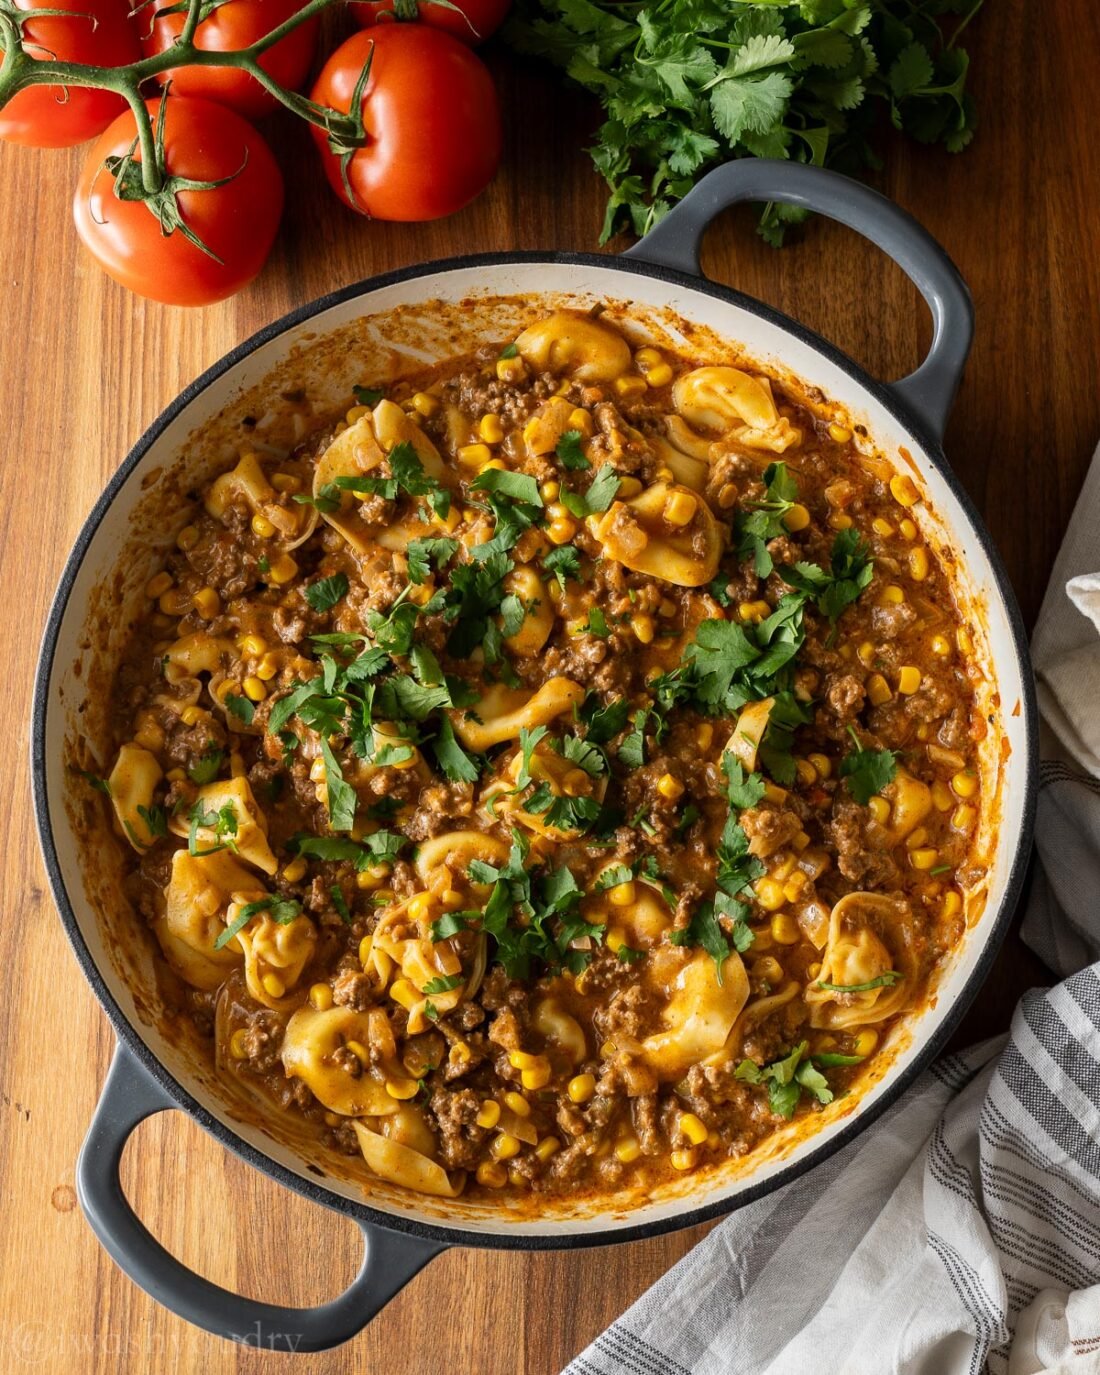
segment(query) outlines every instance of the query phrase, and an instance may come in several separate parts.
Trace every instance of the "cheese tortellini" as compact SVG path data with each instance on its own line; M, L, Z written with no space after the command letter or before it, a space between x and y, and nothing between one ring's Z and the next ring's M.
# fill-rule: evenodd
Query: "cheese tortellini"
M175 814L168 824L173 833L182 837L189 836L193 817L197 818L196 836L204 849L217 845L226 833L231 837L238 857L269 875L274 875L278 868L278 862L270 847L267 837L268 824L266 816L256 802L247 778L242 776L214 782L200 787L190 812ZM217 829L220 819L222 826L221 832Z
M905 902L897 896L858 891L843 896L832 909L828 938L818 978L805 991L812 1026L841 1030L882 1021L900 1009L913 995L908 983L913 967L912 940L903 929L907 913Z
M605 513L588 517L588 529L603 547L604 554L636 572L648 574L682 587L697 587L711 582L717 573L723 545L722 531L705 500L689 489L658 481L630 501L614 501Z
M350 1045L365 1047L371 1045L371 1024L369 1014L346 1007L335 1007L320 1011L307 1004L295 1011L287 1023L281 1051L282 1061L287 1074L304 1082L322 1105L332 1112L348 1117L380 1117L397 1111L398 1101L387 1092L382 1076L369 1073L349 1073L344 1060L355 1051L345 1049Z
M108 779L108 789L118 822L130 845L141 854L156 838L150 823L156 788L162 777L162 771L156 757L150 751L133 744L125 744L121 748L116 762Z
M746 447L781 453L801 442L801 434L776 408L769 381L728 366L705 366L679 376L673 388L673 402L681 417L697 428L723 433Z
M202 856L194 856L182 849L173 856L170 880L166 891L164 912L154 921L154 931L169 964L190 986L209 991L216 989L233 969L241 965L244 957L238 934L220 947L218 943L228 926L228 911L232 905L262 900L266 895L253 873L226 849Z
M632 358L629 346L621 333L596 319L578 312L562 310L554 313L528 327L516 339L516 346L523 360L538 371L564 372L580 381L592 383L609 382L631 370Z
M737 1019L748 998L749 984L740 955L732 952L723 963L721 984L713 960L702 950L692 952L673 947L663 947L649 957L655 966L654 983L664 983L669 995L660 1015L665 1028L640 1041L638 1056L663 1080L677 1079L693 1065L722 1052Z
M463 744L471 750L482 751L509 740L518 739L521 729L546 725L580 705L586 693L578 683L562 676L553 676L534 692L494 683L482 694L476 706L476 713L451 712L455 733Z

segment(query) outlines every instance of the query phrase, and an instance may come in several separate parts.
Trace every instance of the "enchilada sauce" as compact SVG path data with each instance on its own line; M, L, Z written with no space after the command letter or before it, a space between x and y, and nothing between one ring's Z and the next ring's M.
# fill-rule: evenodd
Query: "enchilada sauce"
M437 1196L633 1189L748 1153L789 1120L812 1122L868 1073L898 1020L919 1006L935 967L961 939L966 895L984 878L972 846L983 797L976 745L989 726L975 707L973 645L956 603L950 569L922 533L921 488L856 433L758 372L631 345L600 317L559 314L537 321L517 339L358 397L345 416L286 457L243 451L204 492L160 573L117 679L112 801L133 860L129 891L179 981L181 1008L211 1040L218 1064L385 1178Z

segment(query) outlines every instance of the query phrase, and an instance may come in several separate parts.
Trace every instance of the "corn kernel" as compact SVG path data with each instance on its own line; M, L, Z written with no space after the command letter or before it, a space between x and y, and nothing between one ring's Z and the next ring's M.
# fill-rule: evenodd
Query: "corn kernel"
M783 945L793 945L801 941L801 931L795 918L790 913L778 912L772 918L770 924L770 932L776 943Z
M698 501L691 493L678 491L674 491L666 500L663 513L665 521L672 525L680 527L687 526L694 519L698 506Z
M238 778L246 776L247 772L247 767L243 757L238 751L233 751L230 755L230 773L232 778Z
M624 931L619 926L613 926L608 929L605 935L605 943L607 947L613 954L617 954L620 949L626 944L626 937Z
M477 1182L484 1187L496 1189L503 1188L508 1181L508 1173L504 1166L496 1162L483 1162L477 1166L476 1175ZM499 360L503 362L512 360Z
M731 483L725 483L719 490L717 497L719 506L723 509L729 509L736 504L738 497L738 491L735 485Z
M838 424L834 422L829 424L828 429L829 437L839 444L847 443L852 437L852 431L846 427Z
M182 616L189 608L189 598L178 589L173 588L164 592L158 600L158 607L161 613L167 616Z
M438 412L440 405L439 399L427 392L417 392L412 396L411 401L412 406L421 416L430 417Z
M666 360L659 350L651 346L644 346L636 351L634 355L635 362L642 373L646 373L651 367L658 366Z
M805 786L812 786L817 780L817 772L813 765L806 759L798 758L795 761L796 773L799 781Z
M154 721L146 721L134 734L134 742L141 747L154 753L163 747L165 740L165 734L162 728Z
M269 580L277 585L282 585L291 581L298 574L298 566L295 560L287 554L283 554L271 562L267 576Z
M557 481L546 481L540 485L540 495L546 504L556 503L560 493L560 483Z
M290 883L299 882L305 875L307 871L307 861L299 856L283 867L283 879Z
M262 977L261 982L264 989L272 998L281 998L286 992L285 982L276 975L272 973L267 973Z
M266 683L270 681L278 674L278 662L274 654L269 652L264 654L256 668L256 676Z
M667 385L672 379L673 374L672 369L667 363L662 363L649 369L645 374L645 380L648 386L655 388Z
M787 903L794 903L800 901L804 897L806 887L809 881L806 875L800 871L795 871L783 885L784 898Z
M809 526L811 519L810 511L803 504L795 503L787 512L782 520L788 531L795 533L805 529Z
M933 653L940 657L947 657L951 652L951 647L950 642L947 637L941 634L937 634L931 637L930 643L930 647Z
M738 616L742 621L758 624L767 618L771 613L772 608L766 600L760 599L739 603Z
M245 678L242 685L245 696L254 702L260 702L266 699L267 689L265 684L259 676L252 675Z
M633 1137L623 1137L614 1145L614 1154L621 1163L628 1164L635 1162L641 1155L641 1148L639 1142Z
M500 1120L501 1112L501 1105L493 1100L484 1100L475 1119L477 1126L487 1129L493 1129Z
M765 956L755 960L752 966L751 972L754 979L762 980L773 985L779 984L784 976L784 969L780 962L772 956Z
M525 376L526 370L523 360L520 356L498 358L496 365L496 371L498 379L505 382L517 382Z
M623 400L639 396L646 391L646 379L634 374L627 374L615 379L613 384L616 394Z
M630 476L620 479L619 487L617 493L618 498L624 500L629 500L639 495L643 489L642 483L639 479Z
M911 541L917 539L918 529L916 525L910 518L906 517L899 522L899 531L905 539Z
M871 641L867 640L860 643L856 651L857 656L861 664L867 668L872 668L876 658L876 651L875 647Z
M670 1162L677 1171L685 1172L694 1168L697 1162L697 1152L694 1148L673 1150L670 1154Z
M891 804L884 798L875 796L869 799L867 806L874 820L880 825L885 826L889 821L891 813Z
M196 546L200 533L197 526L190 524L184 527L179 533L176 540L177 548L184 552L188 552Z
M301 481L297 476L287 473L274 473L271 478L271 484L279 493L290 494L298 492L301 487Z
M409 901L408 913L411 919L419 922L427 919L431 915L432 905L430 895L420 892Z
M657 791L667 800L675 802L684 794L684 785L676 777L669 773L665 773L657 782Z
M580 432L583 437L591 437L594 429L592 417L588 411L581 408L575 408L569 416L569 427Z
M927 843L930 836L926 827L921 826L912 831L905 841L907 848L912 849L919 848Z
M573 1077L567 1085L567 1093L571 1101L576 1104L582 1104L587 1102L594 1096L596 1089L596 1079L590 1072Z
M332 989L327 983L316 983L309 989L309 1000L312 1007L318 1011L329 1011L334 1004Z
M609 890L608 897L611 904L618 907L630 907L635 901L635 885L633 881L627 881L616 885Z
M930 869L935 865L939 857L938 849L930 847L922 847L910 851L910 862L914 868L922 871Z
M694 1145L700 1145L707 1140L708 1129L697 1115L689 1112L681 1114L678 1121L679 1132L684 1136Z
M904 590L900 587L894 584L890 584L884 588L881 597L881 603L884 605L896 605L903 604L906 600Z
M408 1010L415 1006L422 999L419 991L413 986L409 980L403 978L395 981L389 991L392 999Z
M169 782L176 782L183 781L187 776L185 771L181 768L177 767L168 771L165 776Z
M895 533L895 527L885 519L877 516L872 522L872 530L882 538L888 538Z
M201 709L194 705L189 705L183 709L180 715L181 720L184 725L190 727L199 723L203 718L204 714Z
M976 809L972 806L963 804L957 807L952 814L951 824L954 829L961 831L969 831L975 823L977 815Z
M762 877L755 882L754 890L757 901L766 911L777 912L782 906L784 901L781 883L769 877Z
M276 533L276 527L270 519L260 513L256 513L251 519L251 527L254 534L263 539L271 539Z
M521 1118L528 1118L531 1113L531 1107L527 1100L518 1091L510 1090L503 1094L503 1105L508 1108L517 1116Z
M878 1046L878 1034L870 1029L864 1029L857 1034L854 1041L854 1053L864 1058L871 1055Z
M951 780L951 787L959 797L967 799L971 798L976 794L978 787L978 779L972 772L961 770L954 775Z
M849 529L853 526L853 521L852 517L842 512L834 512L829 518L828 524L834 529L839 531Z
M908 664L900 669L898 677L898 692L904 695L910 695L918 690L921 680L921 673L919 668Z
M551 1068L548 1061L544 1061L544 1063L536 1067L521 1071L521 1085L528 1091L537 1091L547 1086L551 1077Z
M949 920L955 918L961 913L963 904L961 895L956 889L950 889L945 893L941 908L941 914L943 918Z
M814 752L808 756L808 760L816 770L821 779L826 779L830 777L832 768L832 764L829 758L823 754Z
M929 556L926 549L921 545L910 551L909 560L909 568L911 577L916 581L922 581L927 578L930 570Z
M535 1156L544 1163L550 1159L560 1148L561 1143L557 1137L549 1136L540 1139L535 1148Z
M902 506L908 508L912 507L921 499L919 491L910 477L905 474L896 474L890 479L889 486L892 496Z
M932 800L938 811L945 812L951 810L955 803L950 788L941 780L935 780L931 787Z
M457 459L464 465L479 470L493 458L492 452L486 443L471 443L457 447Z
M547 529L547 534L552 543L556 545L562 545L569 542L577 532L577 523L571 516L552 520Z
M243 1029L238 1029L232 1033L229 1044L231 1056L236 1059L244 1059L247 1055L247 1032Z
M600 1048L600 1054L602 1058L609 1058L615 1055L616 1051L616 1047L615 1042L609 1039L603 1043Z
M520 1153L521 1143L517 1138L506 1132L501 1132L494 1139L490 1147L490 1151L496 1160L505 1160L513 1158Z
M871 675L867 682L867 695L872 705L879 706L891 700L893 694L885 678L879 672Z
M631 629L636 639L643 644L651 644L655 635L655 624L652 617L645 613L639 613L630 618Z
M401 1077L399 1078L386 1078L385 1083L385 1088L388 1095L398 1101L408 1101L415 1097L420 1088L417 1080L409 1077Z
M168 572L163 570L150 578L145 587L145 595L152 599L159 599L173 584L173 578Z
M192 601L195 611L204 619L210 620L217 616L221 609L221 600L214 588L209 586L201 589L194 594Z

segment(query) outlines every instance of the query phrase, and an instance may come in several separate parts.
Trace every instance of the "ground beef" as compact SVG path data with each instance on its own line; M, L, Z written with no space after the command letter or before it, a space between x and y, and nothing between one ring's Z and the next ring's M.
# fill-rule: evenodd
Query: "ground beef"
M633 1121L635 1132L644 1155L656 1155L663 1149L664 1143L660 1134L658 1101L655 1092L637 1097L633 1101Z
M521 1031L517 1017L511 1009L505 1008L497 1012L488 1030L488 1039L508 1052L522 1049Z
M468 1088L453 1090L439 1088L435 1090L430 1099L430 1108L438 1127L439 1154L445 1167L449 1170L474 1168L480 1158L482 1147L488 1133L476 1125L476 1118L480 1110L481 1101L476 1093Z
M845 722L854 721L862 710L866 695L864 684L857 676L851 673L830 675L826 682L825 699L828 706L838 718Z
M310 622L304 604L284 604L275 608L272 614L272 624L281 641L286 644L297 645L303 643L310 633Z
M882 605L874 605L871 615L871 622L874 635L883 639L892 640L902 635L916 621L916 612L908 603L888 604Z
M837 867L842 875L856 884L874 886L887 885L896 881L897 869L889 854L881 827L877 838L868 835L869 824L874 825L866 809L837 795L834 801L831 819L827 828L828 836L835 853Z
M749 839L749 849L752 854L765 857L786 845L802 828L801 819L793 810L763 802L741 814L740 823Z
M444 832L462 829L467 824L473 809L473 789L470 784L462 783L443 782L423 788L418 794L416 811L402 829L415 844Z
M336 1004L352 1008L357 1011L366 1011L374 1002L372 983L369 977L364 973L347 970L337 975L332 984L333 999Z
M249 1015L238 1043L243 1052L241 1058L254 1073L266 1074L276 1067L281 1065L280 1052L283 1036L283 1026L277 1014L267 1009L259 1009Z

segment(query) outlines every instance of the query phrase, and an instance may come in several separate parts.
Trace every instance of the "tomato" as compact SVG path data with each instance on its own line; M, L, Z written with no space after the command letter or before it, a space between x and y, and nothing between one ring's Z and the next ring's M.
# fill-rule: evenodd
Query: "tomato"
M231 110L209 101L172 96L167 99L164 140L168 176L203 181L229 180L215 189L179 190L176 200L182 221L218 258L211 257L186 239L179 227L165 237L157 216L140 200L121 200L114 194L112 173L103 166L106 159L127 153L135 138L136 123L129 109L108 128L88 153L74 199L74 219L82 241L108 274L136 293L168 304L201 305L227 298L252 280L264 265L277 230L283 206L283 179L268 146L253 126ZM147 102L154 119L159 101Z
M428 0L352 0L348 7L356 22L363 28L382 22L416 20L447 32L470 46L476 46L483 42L499 28L511 7L511 0L452 0L452 6L447 6Z
M496 172L501 152L501 125L496 93L488 70L475 54L448 34L421 24L387 24L354 34L331 55L311 93L314 102L348 113L358 78L368 58L372 62L361 105L366 145L356 149L346 169L352 197L343 183L340 158L330 150L325 132L315 126L311 129L321 153L325 172L335 191L351 208L380 220L419 221L442 217L459 210L482 191Z
M195 46L206 51L234 51L248 47L303 8L300 0L226 0L198 25L195 35ZM163 82L171 81L173 94L212 99L253 119L273 111L279 103L252 77L238 69L191 66L173 69L159 78ZM286 36L264 54L260 66L284 88L294 91L304 83L311 65L316 42L317 21L312 19ZM142 35L141 45L146 56L156 55L171 46L184 27L186 14L160 9L150 31Z
M71 11L71 15L43 16L23 24L24 47L32 56L114 67L137 61L141 55L137 32L131 21L128 0L52 0L45 6L34 0L14 0L21 10L47 8ZM126 107L122 97L111 92L73 86L65 92L60 87L41 85L22 90L0 112L0 139L34 147L68 147L95 137Z

